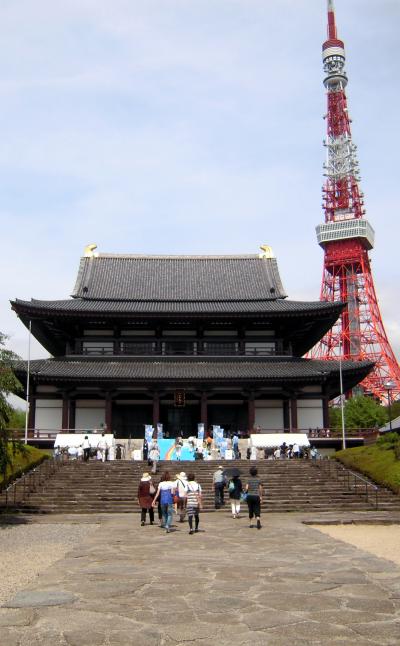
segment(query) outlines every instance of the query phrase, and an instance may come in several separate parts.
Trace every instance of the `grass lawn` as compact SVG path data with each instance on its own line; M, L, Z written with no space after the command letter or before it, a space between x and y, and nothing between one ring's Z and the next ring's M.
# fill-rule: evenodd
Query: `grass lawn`
M369 477L378 484L388 487L397 493L400 493L400 460L398 456L400 449L400 438L390 440L389 433L386 437L380 438L377 443L369 446L352 448L344 451L340 451L335 454L335 458L337 459L348 468L355 470ZM390 434L392 436L396 434Z
M13 468L7 470L6 479L7 482L20 476L24 472L41 463L45 459L49 458L49 452L41 450L27 445L26 450L26 455L17 452L13 459ZM4 481L3 477L0 473L0 487L3 485Z

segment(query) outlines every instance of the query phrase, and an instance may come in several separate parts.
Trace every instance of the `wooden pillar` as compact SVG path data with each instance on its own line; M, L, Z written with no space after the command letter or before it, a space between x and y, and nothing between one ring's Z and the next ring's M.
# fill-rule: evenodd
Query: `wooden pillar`
M112 433L112 398L110 393L106 393L105 402L105 421L106 429L107 433Z
M255 425L255 402L254 393L249 394L248 403L248 429L249 433L252 433Z
M284 432L289 432L290 430L290 417L289 402L287 399L283 400L283 416Z
M298 425L297 404L297 398L293 397L290 401L291 419L291 423L290 427L291 431L297 431L298 429Z
M327 395L324 395L322 400L323 412L323 425L324 429L330 428L329 427L329 399Z
M70 400L69 411L69 426L70 430L75 431L76 421L76 400Z
M62 409L62 431L68 431L69 429L69 396L67 392L63 392Z
M158 392L154 392L153 395L153 409L152 424L155 430L160 420L160 397Z
M203 392L201 394L201 417L200 421L204 424L204 428L206 432L208 428L208 409L207 402L208 398L207 393Z

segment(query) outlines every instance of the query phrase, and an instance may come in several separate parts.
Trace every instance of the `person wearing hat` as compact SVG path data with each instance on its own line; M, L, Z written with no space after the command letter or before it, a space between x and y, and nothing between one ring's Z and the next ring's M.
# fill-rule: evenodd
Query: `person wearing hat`
M215 498L215 509L218 509L225 504L224 499L224 495L225 479L222 466L219 466L213 475L213 479Z
M139 484L138 491L138 501L141 508L141 525L144 526L145 524L147 510L149 514L150 525L154 524L154 511L152 503L156 492L155 488L152 482L151 475L147 472L143 474Z
M185 516L185 504L188 485L187 484L187 477L185 472L182 472L177 475L176 480L177 500L176 513L179 514L180 522L183 523Z

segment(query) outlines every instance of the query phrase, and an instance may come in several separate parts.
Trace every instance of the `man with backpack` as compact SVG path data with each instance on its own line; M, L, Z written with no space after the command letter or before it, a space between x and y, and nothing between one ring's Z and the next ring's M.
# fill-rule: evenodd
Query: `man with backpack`
M220 465L213 475L213 479L215 498L215 509L218 509L225 504L224 499L225 477L223 471L223 467Z

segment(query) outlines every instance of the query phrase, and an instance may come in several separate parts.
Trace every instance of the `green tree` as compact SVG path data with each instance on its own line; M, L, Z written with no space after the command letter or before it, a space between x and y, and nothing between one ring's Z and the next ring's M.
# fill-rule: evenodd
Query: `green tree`
M329 408L329 426L331 430L335 431L339 431L342 427L341 414L341 410L340 406L334 405Z
M7 429L13 409L6 398L12 393L17 393L21 391L21 386L13 371L13 362L19 358L16 354L6 348L5 343L7 338L4 334L0 332L0 430Z
M387 409L370 397L359 395L346 401L344 409L345 423L346 429L362 429L379 427L385 424L388 419ZM340 430L342 425L341 414L341 407L335 406L330 408L330 422L332 430Z
M9 429L9 425L14 411L7 398L11 393L18 394L21 390L21 386L13 371L12 365L19 357L5 347L6 336L0 332L0 473L3 477L5 482L8 469L12 469L14 458L17 454L25 452L25 446L13 437L12 433Z
M384 407L382 406L370 397L361 396L352 398L347 401L345 409L345 420L348 428L371 428L383 426L387 421L387 413Z
M9 419L8 425L8 429L21 430L25 428L25 412L21 409L16 408L12 408Z

